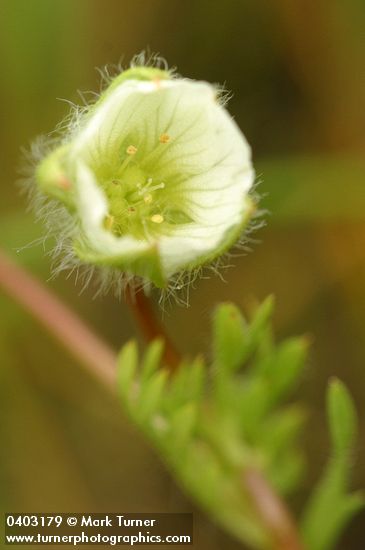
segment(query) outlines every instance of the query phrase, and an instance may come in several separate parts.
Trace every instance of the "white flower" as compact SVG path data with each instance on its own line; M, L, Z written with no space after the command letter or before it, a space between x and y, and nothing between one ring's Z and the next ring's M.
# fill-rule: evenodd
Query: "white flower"
M76 222L73 237L74 254L84 263L107 266L142 277L160 287L166 286L170 278L182 271L192 270L215 259L232 246L239 237L252 212L252 202L248 195L254 179L249 145L240 130L217 98L216 88L207 83L172 77L168 72L153 68L141 67L128 70L115 79L96 103L84 113L75 128L66 135L61 146L42 161L37 171L37 181L43 191L63 202Z

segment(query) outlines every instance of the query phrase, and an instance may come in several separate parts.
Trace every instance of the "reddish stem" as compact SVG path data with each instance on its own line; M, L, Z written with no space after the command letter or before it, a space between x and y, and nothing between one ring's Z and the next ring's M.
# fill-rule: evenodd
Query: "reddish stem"
M82 321L54 295L40 284L34 277L18 266L0 250L0 284L8 294L33 315L63 346L104 384L111 389L115 387L116 373L116 353L104 342Z
M174 370L179 366L181 359L172 342L166 333L161 323L157 320L151 303L148 297L141 291L134 292L130 287L127 287L126 292L126 301L132 312L139 328L146 342L150 342L157 338L164 340L164 351L163 360L164 364L172 370Z
M262 521L272 538L273 550L305 550L300 540L294 520L283 502L268 482L258 470L251 468L244 471L243 476L243 482L244 490L248 493L257 512Z

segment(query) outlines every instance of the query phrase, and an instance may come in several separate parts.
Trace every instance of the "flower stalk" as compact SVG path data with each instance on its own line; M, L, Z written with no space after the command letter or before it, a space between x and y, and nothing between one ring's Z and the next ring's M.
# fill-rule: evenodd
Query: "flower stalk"
M157 319L150 300L143 291L136 292L128 285L125 291L125 299L127 304L146 343L150 343L157 339L161 339L164 344L164 348L162 360L163 364L172 371L177 369L181 361L181 359L174 345L168 336L162 324Z

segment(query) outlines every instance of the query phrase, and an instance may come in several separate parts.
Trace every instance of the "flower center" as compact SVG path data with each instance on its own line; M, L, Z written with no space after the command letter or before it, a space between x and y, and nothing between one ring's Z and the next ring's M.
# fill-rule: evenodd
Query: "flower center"
M148 158L159 153L158 148L167 146L170 141L170 136L162 134L156 147L149 155L144 154L143 149L132 143L121 145L118 166L106 167L98 179L108 200L109 206L109 212L104 221L104 227L117 236L128 234L140 239L152 239L162 232L168 233L175 224L190 223L192 219L181 209L176 193L176 187L170 185L154 174L153 164L148 162ZM155 168L159 166L157 161ZM172 177L170 182L174 183ZM109 177L112 172L113 177Z

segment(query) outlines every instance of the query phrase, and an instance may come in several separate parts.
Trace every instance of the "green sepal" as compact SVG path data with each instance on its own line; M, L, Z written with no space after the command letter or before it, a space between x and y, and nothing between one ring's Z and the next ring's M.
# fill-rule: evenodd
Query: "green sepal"
M40 191L46 194L50 197L59 201L66 206L69 210L73 210L75 206L75 197L74 186L72 180L67 173L66 166L66 154L69 148L68 144L59 147L46 156L37 167L35 174L35 179Z
M167 80L171 78L171 74L169 71L147 66L142 66L138 67L132 67L123 71L111 81L107 88L102 92L98 100L89 108L91 113L97 107L118 87L124 82L129 80L150 81Z

